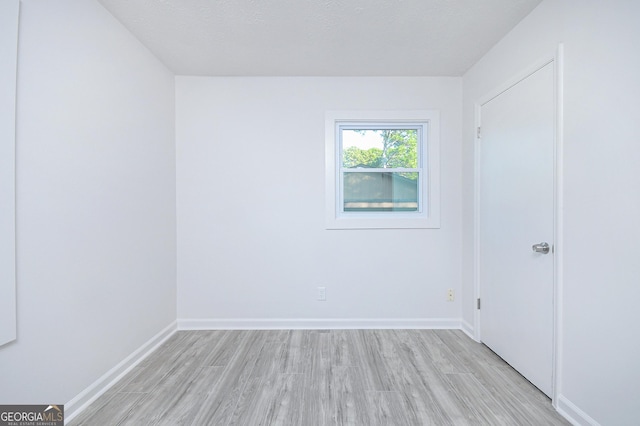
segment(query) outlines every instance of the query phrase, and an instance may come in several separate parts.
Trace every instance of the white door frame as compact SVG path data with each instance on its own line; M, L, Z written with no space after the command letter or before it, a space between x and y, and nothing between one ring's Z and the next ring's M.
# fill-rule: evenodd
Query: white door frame
M0 347L17 339L16 234L16 115L17 73L20 15L20 0L11 0L0 3L0 79L0 137L0 287Z
M554 314L553 323L552 386L552 399L554 407L557 408L557 398L560 394L561 387L562 335L562 308L563 224L562 218L563 200L563 61L563 46L561 43L554 54L537 61L517 75L479 99L475 103L475 129L481 128L481 107L488 102L512 87L546 65L553 63L554 67L555 129L554 152L554 220L553 239L554 243L553 298L553 308ZM477 300L481 298L480 267L480 214L479 210L480 202L480 160L481 140L476 130L475 134L474 157L474 298L474 340L481 342L481 324L480 311L477 306Z

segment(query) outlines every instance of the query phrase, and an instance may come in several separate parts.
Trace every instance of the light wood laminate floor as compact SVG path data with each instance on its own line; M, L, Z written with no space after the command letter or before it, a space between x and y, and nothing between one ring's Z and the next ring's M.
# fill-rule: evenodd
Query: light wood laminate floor
M147 425L251 425L364 425L569 425L553 409L549 399L482 344L478 344L458 330L265 330L259 331L181 331L177 333L72 421L72 426Z

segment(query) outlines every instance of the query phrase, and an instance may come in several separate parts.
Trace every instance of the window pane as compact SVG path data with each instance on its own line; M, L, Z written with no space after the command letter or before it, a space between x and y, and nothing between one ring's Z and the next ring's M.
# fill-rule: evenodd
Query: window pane
M342 167L347 168L418 168L418 150L417 145L418 133L417 129L382 129L378 130L366 129L342 129Z
M343 212L371 212L394 211L418 211L418 172L405 173L387 172L343 172L343 197L344 203Z

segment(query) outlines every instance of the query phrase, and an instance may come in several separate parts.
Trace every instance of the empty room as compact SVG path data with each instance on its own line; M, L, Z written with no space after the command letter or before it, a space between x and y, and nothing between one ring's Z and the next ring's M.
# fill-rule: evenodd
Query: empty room
M95 425L640 425L640 327L637 314L640 295L640 1L627 0L0 0L0 424Z

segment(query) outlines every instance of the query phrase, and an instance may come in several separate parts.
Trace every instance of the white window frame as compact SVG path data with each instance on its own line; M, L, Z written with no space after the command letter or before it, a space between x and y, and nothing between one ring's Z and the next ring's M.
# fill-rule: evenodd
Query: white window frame
M410 111L326 111L325 118L325 223L327 229L395 229L440 228L440 177L439 144L439 110L412 110ZM416 212L343 212L341 158L342 154L340 126L360 125L383 128L396 125L400 128L405 127L419 127L419 160L418 169L420 169L418 187L419 194L418 198L419 208Z

